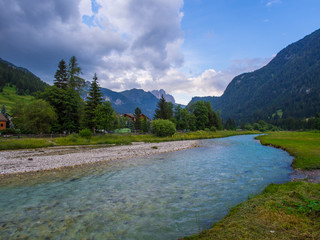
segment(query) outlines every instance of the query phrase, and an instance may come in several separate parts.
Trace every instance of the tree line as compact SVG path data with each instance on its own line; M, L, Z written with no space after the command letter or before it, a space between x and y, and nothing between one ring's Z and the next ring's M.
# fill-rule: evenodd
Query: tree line
M221 130L224 128L222 120L219 111L215 112L212 108L210 102L200 101L195 102L188 105L187 107L183 108L179 105L175 106L170 102L166 102L166 101L162 95L156 107L154 119L166 119L172 121L175 125L177 130L191 131L202 130Z

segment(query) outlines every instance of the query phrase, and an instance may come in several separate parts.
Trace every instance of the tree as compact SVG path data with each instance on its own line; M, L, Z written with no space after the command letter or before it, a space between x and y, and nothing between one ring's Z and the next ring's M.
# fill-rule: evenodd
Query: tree
M320 130L320 113L317 113L315 119L315 124L314 122L315 126L313 127L316 127L314 128Z
M63 59L59 62L58 69L55 74L55 76L54 85L59 88L66 89L68 85L68 74L66 64L64 60Z
M36 133L34 134L43 133L49 133L51 129L53 123L56 121L57 117L53 107L47 102L43 100L39 99L27 104L21 103L17 103L12 109L12 114L14 118L17 128L21 129L22 132L27 133Z
M112 109L112 104L109 102L106 101L101 104L98 105L95 111L95 115L94 122L97 127L104 130L104 134L106 131L107 130L113 130L113 125L116 118L116 117L113 107Z
M223 130L224 128L222 119L220 113L219 109L216 114L217 118L217 129L219 130Z
M149 132L149 126L150 128L149 123L146 116L145 115L141 124L141 130L145 133Z
M155 111L155 115L154 118L157 119L172 119L173 115L173 104L170 102L166 102L166 101L163 95L162 95L157 105L157 107Z
M79 77L81 73L82 75L81 69L78 65L78 64L77 60L75 56L72 56L70 59L68 67L68 82L70 87L79 92L80 92L82 88L85 84L85 80L80 77Z
M64 105L64 109L63 109L61 121L62 121L62 130L67 132L68 134L72 132L76 132L79 130L83 109L83 105L84 105L83 101L80 96L79 92L75 91L74 89L69 87L65 92Z
M204 130L209 120L208 115L208 110L206 105L205 102L201 101L197 101L194 106L194 114L196 117L196 126L198 130Z
M141 118L140 118L142 113L139 107L138 106L135 110L135 129L137 130L141 130Z
M230 118L228 118L226 122L225 127L227 130L236 130L236 124L234 120Z
M179 105L175 107L174 115L174 119L176 126L177 129L181 130L185 130L190 129L190 114L187 109L181 107L181 105Z
M96 113L96 108L101 104L102 100L102 94L100 90L100 88L97 81L98 81L98 79L96 73L95 73L89 90L85 108L86 116L86 123L87 127L93 129L93 133L95 133L95 129L96 125L95 126L94 120Z
M212 108L211 103L207 101L206 103L205 101L206 108L207 106L208 114L208 121L206 125L207 128L211 128L213 126L217 128L218 128L218 124L217 117L216 113L214 112Z

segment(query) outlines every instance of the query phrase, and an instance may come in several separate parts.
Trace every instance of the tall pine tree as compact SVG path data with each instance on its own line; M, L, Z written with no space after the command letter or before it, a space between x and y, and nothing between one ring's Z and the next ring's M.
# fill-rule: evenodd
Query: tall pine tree
M100 90L100 88L98 84L98 79L96 73L95 73L89 90L85 108L86 116L86 123L87 127L93 129L93 132L95 132L95 129L96 125L94 121L94 120L96 116L96 112L95 112L98 105L100 105L102 102L102 94Z
M141 118L140 118L142 113L139 107L138 106L135 110L135 129L137 130L141 130Z
M155 114L154 118L157 119L172 119L173 115L173 104L170 102L166 102L166 101L163 95L162 95L157 105L157 109L155 110Z
M77 60L75 56L72 56L70 59L68 67L68 82L70 87L79 92L80 92L82 88L85 84L85 80L80 77L81 73L82 75L81 69L78 64Z
M57 87L65 90L68 86L68 74L66 64L66 63L63 59L59 62L58 69L56 72L54 78L55 76L54 85Z

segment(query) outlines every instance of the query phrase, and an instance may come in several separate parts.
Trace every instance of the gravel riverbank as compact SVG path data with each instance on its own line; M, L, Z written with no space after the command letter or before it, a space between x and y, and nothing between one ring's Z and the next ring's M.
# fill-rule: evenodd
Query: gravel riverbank
M176 151L196 147L198 142L197 140L192 140L188 141L179 141L155 143L133 143L132 145L112 146L101 146L97 145L93 146L78 146L56 147L28 150L22 150L0 151L0 175L4 175L8 174L46 170L79 165L96 162L130 158L138 157L161 153Z

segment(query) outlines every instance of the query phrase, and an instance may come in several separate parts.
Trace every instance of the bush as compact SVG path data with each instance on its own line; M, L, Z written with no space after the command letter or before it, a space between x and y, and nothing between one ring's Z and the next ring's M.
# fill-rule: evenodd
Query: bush
M156 135L157 136L161 137L168 136L172 136L176 131L175 124L173 123L169 120L164 120L161 119L157 120L153 120L151 124L152 133Z
M12 134L16 134L18 132L14 129L10 128L7 128L1 131L0 132L2 135Z
M69 136L69 140L72 142L77 142L78 138L78 134L74 133L73 133Z
M217 131L216 127L214 126L213 125L210 129L210 131L215 132Z
M92 131L89 129L82 129L84 130L80 130L79 133L80 137L90 139L92 136Z

